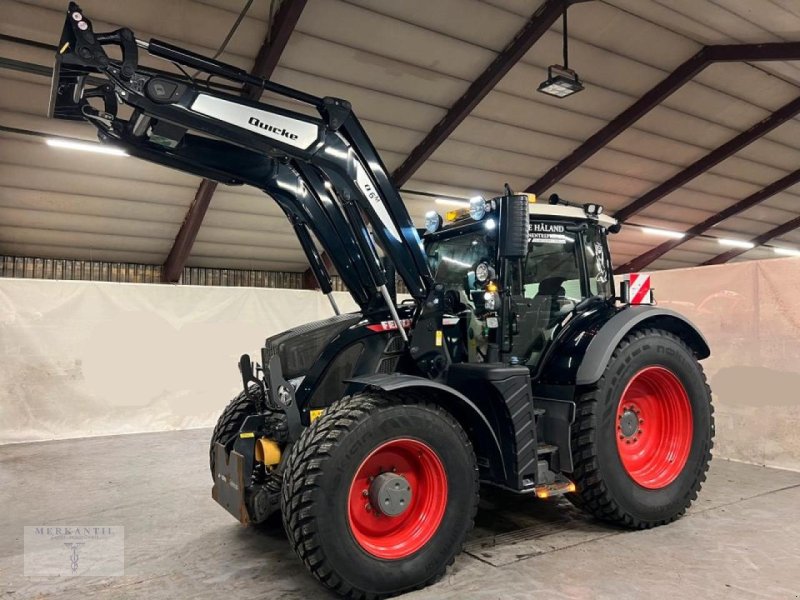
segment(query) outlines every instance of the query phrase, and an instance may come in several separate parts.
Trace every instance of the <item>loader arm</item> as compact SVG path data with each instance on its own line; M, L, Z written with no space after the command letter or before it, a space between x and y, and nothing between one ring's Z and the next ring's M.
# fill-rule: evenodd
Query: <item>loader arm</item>
M269 193L289 217L323 291L329 289L328 275L309 232L315 234L363 312L388 311L404 339L408 339L390 296L378 246L388 258L416 303L415 322L425 321L425 327L412 327L411 355L429 376L439 376L450 360L435 335L441 329L443 290L433 281L417 231L383 163L347 101L333 98L321 98L250 75L238 68L157 40L139 41L125 28L109 33L96 33L75 2L69 4L54 71L50 115L58 118L87 120L98 129L100 140L123 147L134 156L232 185L250 184ZM319 118L233 95L209 79L182 78L138 66L139 51L213 76L253 86L316 108ZM121 46L122 60L110 59L103 48L109 44ZM119 102L134 109L128 120L117 115ZM109 81L94 88L85 87L99 77ZM104 104L100 110L89 100L94 98Z

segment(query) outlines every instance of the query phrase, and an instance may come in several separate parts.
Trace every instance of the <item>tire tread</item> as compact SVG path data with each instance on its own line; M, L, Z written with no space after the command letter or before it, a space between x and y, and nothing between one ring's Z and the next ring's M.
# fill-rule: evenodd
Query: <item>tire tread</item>
M282 501L284 525L290 544L312 574L326 587L347 598L354 600L375 600L389 596L359 590L343 579L332 569L319 543L315 517L309 514L317 479L324 468L334 446L373 412L382 408L401 404L422 406L438 413L450 422L458 433L475 466L475 458L470 441L465 432L451 414L437 404L428 402L412 392L390 394L380 391L369 391L341 399L333 404L313 423L293 446L285 468ZM395 592L400 593L423 588L439 580L463 548L463 539L461 545L447 564L420 584ZM478 471L476 466L473 470L475 495L470 515L469 532L473 527L479 496Z
M683 508L670 518L652 521L637 518L625 511L610 492L600 474L596 447L598 411L602 410L599 400L599 393L609 375L609 370L623 351L633 343L644 338L665 337L682 346L689 355L693 355L692 351L683 340L669 331L652 328L640 328L631 332L620 342L611 358L601 379L593 388L578 397L575 423L572 430L572 447L575 461L573 475L577 485L577 492L566 495L573 504L601 520L633 529L645 529L669 523L682 516L696 498L706 478L713 446L714 426L713 404L710 403L710 435L702 457L704 468L700 470L685 495ZM698 365L709 399L711 392L702 367ZM611 407L616 410L616 405Z

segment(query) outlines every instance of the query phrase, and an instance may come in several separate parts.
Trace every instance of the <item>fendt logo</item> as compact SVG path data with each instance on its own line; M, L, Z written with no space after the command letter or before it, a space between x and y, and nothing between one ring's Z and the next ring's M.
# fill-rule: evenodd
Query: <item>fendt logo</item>
M531 229L532 232L537 233L562 233L566 230L564 225L551 224L543 223L533 223Z
M247 122L252 125L281 136L291 140L298 140L298 135L283 128L279 128L263 122L255 117L250 117Z

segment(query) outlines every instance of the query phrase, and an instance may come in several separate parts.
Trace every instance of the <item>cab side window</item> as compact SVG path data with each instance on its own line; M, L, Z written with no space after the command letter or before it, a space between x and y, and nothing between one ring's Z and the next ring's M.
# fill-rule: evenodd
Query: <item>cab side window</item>
M532 233L527 257L523 260L522 279L522 298L516 303L517 331L514 340L515 353L525 365L535 366L548 343L557 324L565 318L582 298L580 244L578 235L563 230L551 233Z
M576 235L570 233L541 235L531 240L528 254L524 262L523 285L523 297L532 299L543 296L552 296L579 301L582 297L578 256L575 250L577 243Z
M602 232L596 228L592 227L583 233L584 245L583 249L587 268L587 272L589 287L589 294L609 297L613 296L612 275L609 271L608 265L608 261Z

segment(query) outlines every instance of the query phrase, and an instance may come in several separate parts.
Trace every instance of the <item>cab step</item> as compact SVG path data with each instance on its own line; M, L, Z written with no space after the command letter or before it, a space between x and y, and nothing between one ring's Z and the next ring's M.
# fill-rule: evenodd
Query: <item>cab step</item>
M538 455L541 456L554 453L554 452L558 451L558 446L550 444L540 444L537 448Z
M567 493L571 493L577 490L574 482L567 480L553 482L551 483L535 485L534 492L538 499L545 499L562 495Z

